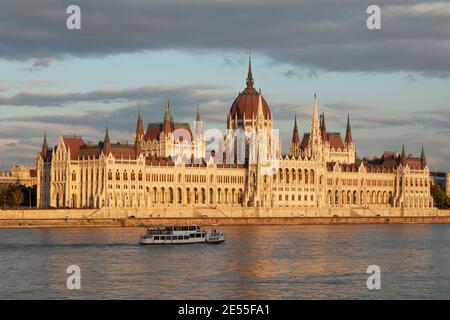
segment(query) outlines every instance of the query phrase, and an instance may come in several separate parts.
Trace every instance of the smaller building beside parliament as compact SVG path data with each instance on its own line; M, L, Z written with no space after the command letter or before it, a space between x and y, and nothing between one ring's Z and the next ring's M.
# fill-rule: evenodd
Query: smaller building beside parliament
M246 87L233 102L227 117L227 130L217 147L211 150L198 110L193 129L188 124L175 122L170 104L165 105L163 121L159 123L150 123L145 131L141 112L137 116L136 135L132 144L112 142L106 129L104 140L96 144L88 144L80 137L62 136L55 147L50 148L45 137L42 149L36 156L37 182L37 202L39 208L120 208L163 209L167 211L183 208L213 208L219 210L232 207L253 208L357 208L373 209L390 208L432 208L434 203L430 194L430 175L423 149L419 158L408 155L403 147L401 153L387 152L375 160L358 160L349 117L343 140L340 133L326 131L326 116L318 113L318 100L315 95L310 129L301 138L295 117L291 143L288 154L282 155L279 137L273 133L276 126L268 104L260 92L255 89L250 60Z

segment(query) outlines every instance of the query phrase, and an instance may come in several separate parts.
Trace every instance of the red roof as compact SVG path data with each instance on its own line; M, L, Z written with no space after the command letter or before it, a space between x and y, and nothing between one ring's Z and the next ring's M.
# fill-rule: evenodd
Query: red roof
M173 166L174 164L174 163L171 157L165 158L155 157L151 157L153 158L147 158L146 161L146 165L151 166Z
M136 159L136 150L134 145L133 145L112 144L111 145L111 152L116 159L119 158L124 157L122 158L128 159L126 158Z
M331 148L338 149L344 149L344 145L342 141L340 133L327 133L327 139L329 143Z
M259 93L254 88L250 87L245 89L242 93L240 93L233 103L230 109L230 114L233 120L236 116L241 121L245 115L245 119L251 119L256 117L258 111ZM270 110L265 98L261 96L263 113L266 120L271 118Z
M150 123L147 128L146 135L145 133L144 139L147 141L159 140L160 136L163 131L163 123ZM179 129L186 129L188 132L192 141L192 133L190 127L188 123L175 123L174 126L174 130Z
M98 146L82 146L84 147L80 148L79 155L82 159L82 157L98 158L101 152L101 148Z
M83 139L78 137L63 137L63 141L68 151L70 148L71 158L72 159L77 159L80 152L80 149L85 143Z
M159 140L160 133L162 132L162 124L160 123L152 123L148 124L147 130L144 138L146 141Z

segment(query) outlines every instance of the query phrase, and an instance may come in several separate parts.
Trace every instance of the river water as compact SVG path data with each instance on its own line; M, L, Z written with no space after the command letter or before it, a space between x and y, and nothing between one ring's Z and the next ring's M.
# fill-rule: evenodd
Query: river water
M226 233L227 242L219 245L141 246L137 242L144 229L134 228L52 228L0 229L0 299L232 299L407 299L450 299L450 225L331 225L327 226L235 226L218 228ZM66 270L71 264L80 267L81 290L68 290L66 284L67 276ZM381 271L381 290L368 290L366 283L369 276L366 272L369 265L378 265Z

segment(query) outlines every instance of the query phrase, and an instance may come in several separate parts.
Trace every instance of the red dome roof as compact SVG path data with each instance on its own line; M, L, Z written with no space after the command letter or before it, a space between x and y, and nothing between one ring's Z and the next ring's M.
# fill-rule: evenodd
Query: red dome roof
M257 116L258 109L259 93L253 88L248 88L244 90L244 92L240 93L233 103L230 110L231 119L235 119L235 117L240 120L244 118L249 120ZM269 107L263 96L261 97L264 119L270 119L271 116Z
M249 59L249 67L247 79L247 86L245 90L240 93L233 103L230 109L230 113L231 119L235 119L235 117L240 120L244 118L248 120L253 118L257 116L258 111L258 107L259 97L260 93L253 87L253 79L251 67L251 62ZM269 107L263 96L261 96L262 106L264 117L265 120L271 119L271 115Z

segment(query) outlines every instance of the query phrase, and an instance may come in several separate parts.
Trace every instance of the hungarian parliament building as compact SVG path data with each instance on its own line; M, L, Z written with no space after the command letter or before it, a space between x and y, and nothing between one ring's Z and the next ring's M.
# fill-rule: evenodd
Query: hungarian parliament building
M349 118L343 140L340 133L327 131L325 115L318 112L318 99L315 95L310 131L300 136L296 116L293 125L292 139L288 154L282 154L280 139L268 104L259 90L255 90L251 64L249 60L246 87L233 102L227 117L227 129L224 134L218 130L204 130L198 107L193 127L186 123L174 122L170 102L165 106L163 120L159 123L149 123L146 129L139 109L133 143L111 141L107 127L104 139L97 144L89 143L77 136L62 136L55 147L50 148L45 135L42 150L36 155L37 185L37 202L39 208L166 208L224 208L228 207L279 208L410 208L433 208L433 200L430 194L430 175L423 149L420 157L413 157L405 152L404 146L401 153L386 152L379 158L358 160Z

